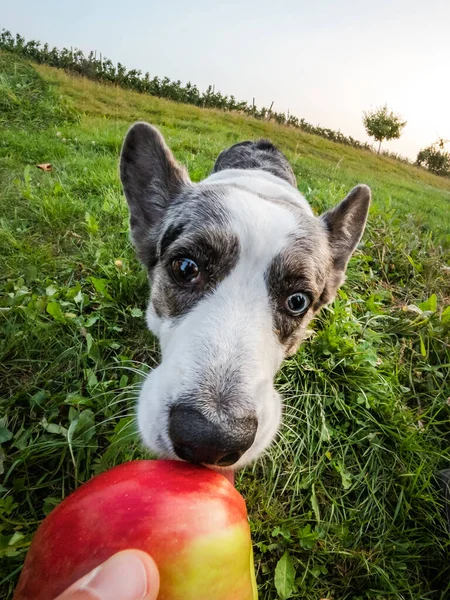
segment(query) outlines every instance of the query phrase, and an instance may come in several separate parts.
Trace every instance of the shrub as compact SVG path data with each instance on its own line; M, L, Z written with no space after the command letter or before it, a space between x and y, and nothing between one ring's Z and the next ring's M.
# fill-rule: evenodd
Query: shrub
M419 151L417 157L416 164L424 167L435 174L443 176L450 176L450 153L445 150L445 146L446 140L440 139L438 141L426 148Z

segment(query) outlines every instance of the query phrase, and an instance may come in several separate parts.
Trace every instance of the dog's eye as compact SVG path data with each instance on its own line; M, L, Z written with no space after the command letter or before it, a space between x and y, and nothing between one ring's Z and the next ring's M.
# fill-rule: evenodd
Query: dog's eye
M310 304L310 298L305 293L298 292L291 295L286 299L285 306L290 313L295 316L301 315L303 313L307 310Z
M181 284L190 284L195 283L199 280L200 276L200 270L197 264L192 260L188 258L181 258L177 259L174 259L171 264L172 273L176 281Z

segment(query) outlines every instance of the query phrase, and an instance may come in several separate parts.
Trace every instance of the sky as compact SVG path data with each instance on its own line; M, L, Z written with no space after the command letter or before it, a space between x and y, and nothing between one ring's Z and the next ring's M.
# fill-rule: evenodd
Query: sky
M264 106L274 103L274 110L287 111L314 124L335 129L362 141L370 141L362 123L362 114L385 103L408 122L399 140L383 143L384 148L415 159L418 150L442 137L450 140L450 0L221 0L127 0L76 0L45 0L41 3L29 0L1 0L0 26L26 37L60 47L77 47L85 51L96 50L112 60L162 77L194 83L203 91L210 83L223 93Z

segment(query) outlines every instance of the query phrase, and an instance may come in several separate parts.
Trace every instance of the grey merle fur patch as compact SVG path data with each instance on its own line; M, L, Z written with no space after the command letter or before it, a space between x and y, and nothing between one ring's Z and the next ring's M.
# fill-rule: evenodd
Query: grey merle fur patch
M289 163L283 153L268 140L260 140L256 142L248 141L238 143L227 149L221 152L214 165L213 172L217 172L227 169L237 169L252 170L257 169L266 171L286 181L296 188L297 184L295 176Z
M275 257L265 275L266 283L273 311L274 328L281 343L289 350L304 331L307 323L322 304L321 298L329 270L330 264L330 257L327 248L326 234L318 229L315 236L293 240L292 244L284 251ZM293 316L287 309L285 305L286 300L290 295L301 292L307 295L312 303L306 312L298 316Z

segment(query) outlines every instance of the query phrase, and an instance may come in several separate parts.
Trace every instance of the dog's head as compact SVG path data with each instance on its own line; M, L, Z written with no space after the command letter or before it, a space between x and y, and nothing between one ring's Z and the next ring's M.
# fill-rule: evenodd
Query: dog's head
M273 385L273 379L284 357L295 352L303 338L308 324L321 307L332 300L343 280L348 261L364 230L370 199L370 189L359 185L335 208L318 218L298 191L294 174L285 157L268 141L244 142L222 152L211 176L197 184L191 182L186 171L175 159L158 130L144 123L137 123L129 131L124 142L121 159L121 177L130 212L131 235L139 258L148 270L151 286L151 296L147 312L147 324L160 340L163 361L146 379L139 398L138 423L144 442L159 455L224 467L238 468L256 458L272 441L280 422L281 400Z

